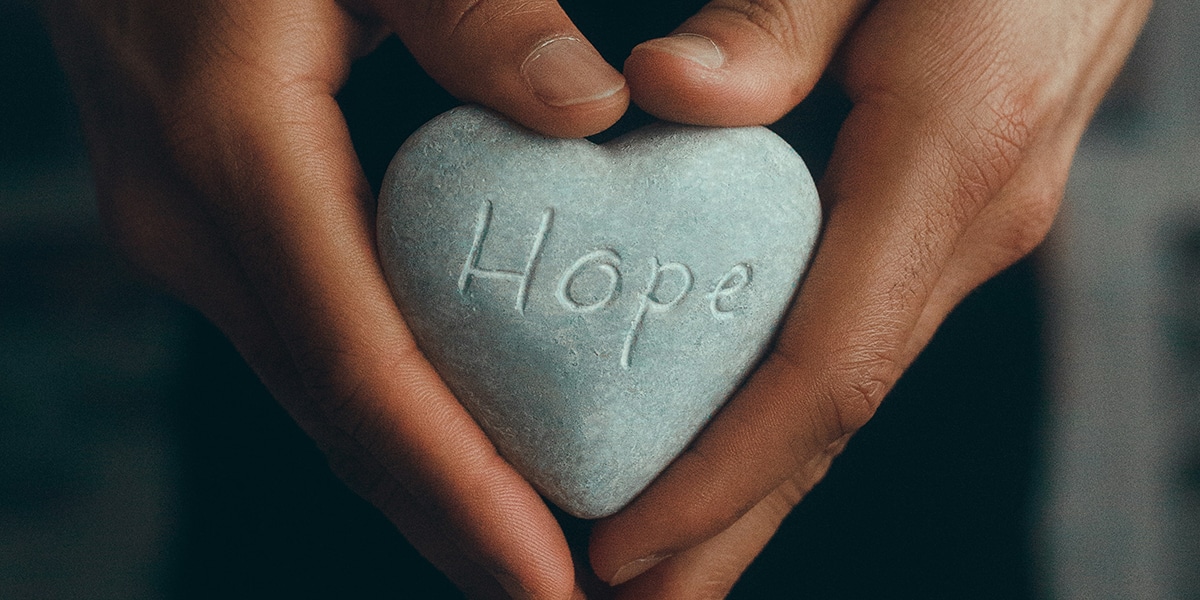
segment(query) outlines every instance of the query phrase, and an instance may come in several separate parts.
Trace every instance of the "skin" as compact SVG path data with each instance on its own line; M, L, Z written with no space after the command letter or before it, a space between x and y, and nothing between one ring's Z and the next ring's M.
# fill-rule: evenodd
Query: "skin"
M693 35L649 42L634 49L621 75L583 50L574 59L592 94L571 98L537 93L527 79L528 56L564 36L588 43L556 4L547 0L409 1L263 0L259 1L47 0L44 10L80 105L105 221L116 244L135 265L216 322L353 489L376 505L423 553L472 597L583 598L563 533L537 494L496 452L417 349L387 290L374 249L373 202L334 98L351 65L389 33L397 33L429 73L459 98L491 106L533 129L555 136L588 136L613 124L632 100L661 119L711 125L765 124L776 120L802 100L822 73L832 69L854 103L820 187L827 214L822 242L775 351L689 450L629 507L595 525L590 543L590 566L618 598L722 598L792 508L820 478L851 435L867 420L952 307L970 290L1029 252L1044 237L1060 202L1071 158L1088 120L1131 47L1149 9L1149 0L878 0L715 0L676 31L705 36L721 50L696 63L685 49L709 44Z

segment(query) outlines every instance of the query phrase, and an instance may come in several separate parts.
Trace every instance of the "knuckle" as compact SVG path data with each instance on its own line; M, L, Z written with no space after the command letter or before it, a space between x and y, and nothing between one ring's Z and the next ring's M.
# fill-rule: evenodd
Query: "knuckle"
M851 337L869 341L822 353L825 358L817 367L783 343L775 349L774 358L781 369L806 370L814 373L814 395L799 396L789 400L804 415L796 415L811 427L808 434L788 437L787 444L788 472L810 476L813 483L821 477L843 441L851 436L871 419L902 371L901 364L893 355L897 350L879 350L893 347L878 340L888 332L870 331ZM785 487L777 492L794 506L807 491L798 479L791 488ZM827 449L815 453L814 442Z
M1057 213L1063 193L1062 185L1052 184L1035 188L1026 195L1003 207L1004 213L993 222L992 229L995 239L993 252L998 268L1003 268L1022 258L1034 250L1047 237Z
M981 183L989 183L996 189L1008 180L1022 162L1023 157L1033 137L1034 104L1023 82L999 84L984 102L985 110L978 131L978 146L985 152L987 168L980 171L985 175Z
M1007 245L1013 252L1016 258L1022 257L1033 251L1047 236L1056 217L1063 193L1061 188L1054 187L1018 206L1007 240Z
M892 358L890 353L876 350L865 344L821 353L825 358L818 364L801 355L790 344L782 343L774 350L773 358L776 368L786 371L808 371L814 373L814 395L801 394L787 400L797 412L796 417L809 426L804 428L805 434L787 437L786 457L789 461L787 468L789 473L807 473L820 466L813 463L821 457L814 455L814 441L823 447L849 437L870 420L899 374L898 362ZM866 339L879 339L879 332L874 332L854 337ZM804 492L797 487L795 496L802 496ZM783 490L784 498L788 497L787 490Z
M951 164L959 201L965 204L964 218L969 218L992 200L1013 176L1023 161L1027 149L1033 137L1033 107L1027 95L1007 84L997 84L973 106L966 106L967 114L949 114L947 127L952 137L947 143L951 156Z
M830 373L829 397L831 410L830 439L834 440L853 434L870 420L897 379L900 371L897 361L888 353L866 348L851 350L851 357Z
M932 192L942 200L935 203L927 213L927 228L938 233L963 231L986 208L999 198L1026 162L1027 155L1040 129L1034 103L1022 89L1006 83L976 97L974 101L957 104L927 113L924 130L932 133L934 157L923 168L927 170L928 181L943 182Z
M763 509L768 519L775 521L782 521L799 503L812 487L800 481L800 472L796 476L785 481L773 493L763 500Z
M995 254L995 263L1005 266L1028 254L1044 240L1056 216L1063 193L1068 168L1055 164L1036 164L1027 159L1032 148L1043 146L1044 121L1053 116L1043 109L1045 103L1038 100L1034 82L1009 80L996 84L981 103L983 110L976 112L974 120L962 120L970 130L959 147L954 165L957 189L951 210L956 224L961 230L987 210Z
M451 37L457 36L460 30L484 4L484 0L442 0L429 2L429 14L438 22L444 23L447 31Z

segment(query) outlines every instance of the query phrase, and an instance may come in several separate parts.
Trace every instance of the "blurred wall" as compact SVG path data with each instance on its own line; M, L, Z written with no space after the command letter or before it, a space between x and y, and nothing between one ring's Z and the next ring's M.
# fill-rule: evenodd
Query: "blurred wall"
M1085 138L1073 168L1066 204L1045 251L1053 414L1049 431L1041 548L1048 595L1055 598L1128 598L1133 599L1200 598L1200 37L1200 4L1189 0L1159 0L1134 55Z
M0 255L0 598L160 598L175 510L175 449L168 425L180 355L180 308L136 283L102 241L84 153L73 108L36 15L28 3L0 0Z

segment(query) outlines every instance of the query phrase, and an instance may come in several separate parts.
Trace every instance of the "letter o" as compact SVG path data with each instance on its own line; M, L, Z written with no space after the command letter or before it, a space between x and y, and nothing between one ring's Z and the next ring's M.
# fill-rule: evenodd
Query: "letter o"
M574 312L590 313L598 310L612 303L619 292L621 276L618 267L621 261L619 255L611 249L599 249L588 253L576 260L560 277L556 292L556 296L563 307ZM585 268L593 267L609 276L609 285L603 297L598 301L588 304L579 303L571 294L571 288L576 278Z

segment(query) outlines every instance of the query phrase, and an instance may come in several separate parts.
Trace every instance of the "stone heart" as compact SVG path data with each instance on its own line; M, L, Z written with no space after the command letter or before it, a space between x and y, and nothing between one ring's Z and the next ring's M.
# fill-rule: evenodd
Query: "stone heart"
M398 152L387 173L379 205L378 236L382 262L397 303L425 355L501 452L542 494L569 512L588 519L609 515L628 503L680 452L743 381L767 348L801 277L819 230L820 210L813 182L803 163L787 143L762 127L724 129L658 124L600 146L587 141L546 138L520 128L479 107L462 107L439 116L412 135Z

